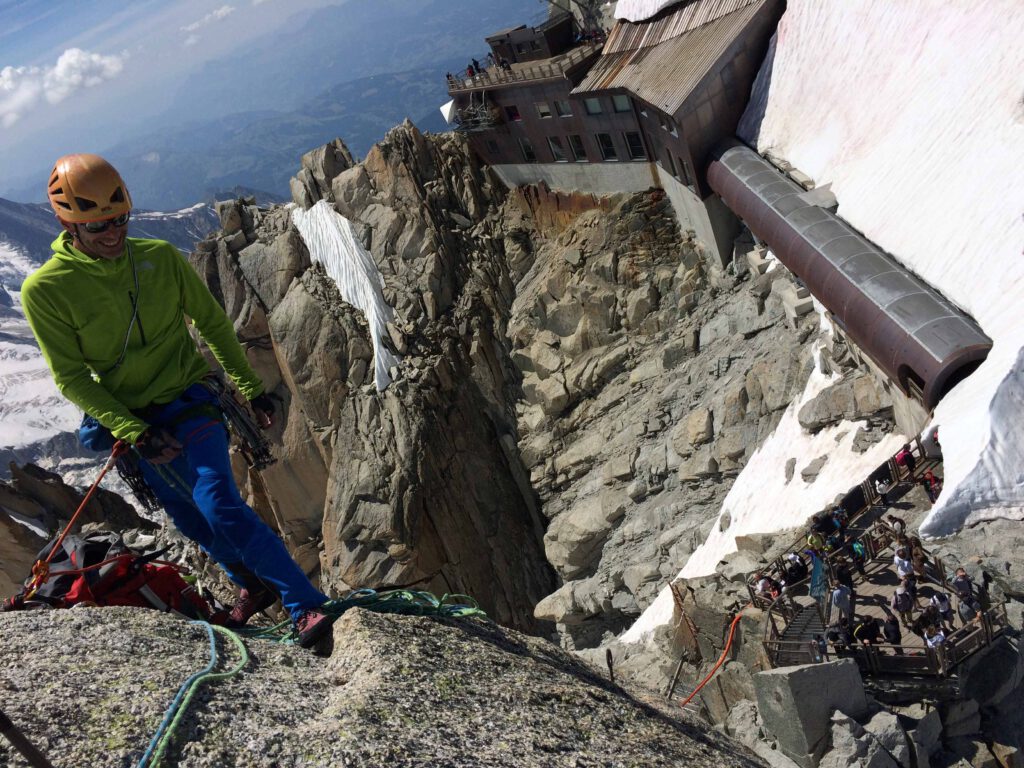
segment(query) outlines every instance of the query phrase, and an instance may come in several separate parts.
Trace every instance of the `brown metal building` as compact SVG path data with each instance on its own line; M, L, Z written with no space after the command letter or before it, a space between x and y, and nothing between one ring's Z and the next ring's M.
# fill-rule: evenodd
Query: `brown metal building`
M595 44L575 44L576 31L567 13L538 28L519 27L486 38L497 60L508 59L510 68L491 67L474 78L456 78L448 84L459 128L471 133L471 146L489 164L656 161L659 166L703 198L710 192L701 176L709 148L734 132L782 7L781 0L691 0L672 7L641 23L618 22L600 52Z
M605 93L627 93L634 97L646 142L657 164L702 198L711 193L704 176L709 150L722 139L733 135L749 98L751 87L763 60L770 38L784 9L781 0L700 0L674 5L650 19L637 23L619 22L610 33L601 56L572 94L583 97Z

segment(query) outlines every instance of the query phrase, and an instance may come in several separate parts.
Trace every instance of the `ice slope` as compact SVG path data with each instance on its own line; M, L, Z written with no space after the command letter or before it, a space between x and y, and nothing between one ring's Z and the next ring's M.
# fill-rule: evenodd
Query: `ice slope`
M367 320L374 352L375 383L379 392L383 391L391 381L389 370L399 362L385 345L384 340L388 335L387 324L393 317L393 311L383 297L383 280L372 257L360 243L349 221L335 211L328 202L321 200L307 211L297 208L293 209L292 217L310 253L312 261L321 263L338 288L343 299L363 312Z
M839 214L976 318L995 344L984 366L941 401L934 414L945 456L946 489L921 530L932 536L995 516L1024 519L1024 435L1020 429L1024 397L1024 258L1024 100L1020 97L1024 71L1024 4L1018 0L989 0L984 3L874 0L843 3L791 0L778 29L770 77L761 77L740 128L741 137L762 151L784 158L821 184L829 183L839 202Z

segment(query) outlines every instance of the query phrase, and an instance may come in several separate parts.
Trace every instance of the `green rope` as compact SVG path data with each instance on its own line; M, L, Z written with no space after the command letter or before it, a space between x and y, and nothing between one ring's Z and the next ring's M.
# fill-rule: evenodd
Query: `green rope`
M460 594L446 594L439 598L428 592L402 589L379 592L371 589L359 589L344 598L329 601L320 608L325 614L337 618L350 609L357 607L379 613L424 616L439 616L449 618L463 618L474 617L490 620L472 597ZM274 640L287 644L295 644L299 635L293 628L291 622L286 620L270 627L235 630L249 638Z
M213 630L231 640L238 650L240 659L236 667L224 672L206 672L198 676L191 683L172 720L161 738L153 757L153 766L160 765L165 753L182 721L191 701L202 683L231 678L240 672L249 663L249 653L242 639L234 632L224 627L211 625Z

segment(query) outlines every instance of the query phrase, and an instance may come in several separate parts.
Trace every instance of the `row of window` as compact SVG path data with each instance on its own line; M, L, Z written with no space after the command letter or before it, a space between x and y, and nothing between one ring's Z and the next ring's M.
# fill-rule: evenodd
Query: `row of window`
M535 102L534 106L537 116L541 119L548 119L556 115L560 117L571 117L573 113L571 101L555 99L553 103L554 111L547 102ZM613 112L619 113L628 112L632 109L628 95L616 94L611 97ZM582 99L586 114L595 115L603 113L603 106L600 99L596 97ZM522 116L516 104L504 107L507 119L511 122L517 122L522 120Z
M582 137L577 134L571 134L564 137L558 136L546 137L551 159L555 162L588 162L588 157ZM696 190L694 175L687 161L681 157L675 158L668 149L664 147L664 162L660 158L656 158L661 166L669 171L671 175L691 189ZM625 157L631 160L647 160L647 155L640 133L628 131L622 133ZM602 161L619 161L619 149L610 133L596 133L594 136ZM518 141L522 157L527 162L532 163L540 161L536 150L529 138L521 137ZM501 151L496 141L488 140L488 150L496 155Z
M625 149L624 157L630 160L646 160L647 156L640 133L628 131L622 133L623 145L617 146L611 133L597 133L593 135L602 160L607 161L616 161L620 159L620 149ZM548 148L553 162L588 162L588 157L582 137L577 134L571 134L565 137L551 136L547 138ZM523 159L527 162L538 162L538 154L529 138L522 137L518 140ZM497 143L489 140L488 148L491 152L497 154L499 150Z

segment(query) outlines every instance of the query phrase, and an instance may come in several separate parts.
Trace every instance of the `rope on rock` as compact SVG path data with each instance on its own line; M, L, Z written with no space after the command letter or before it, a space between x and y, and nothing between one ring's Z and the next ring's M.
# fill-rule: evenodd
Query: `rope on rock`
M244 643L236 633L224 627L212 625L203 621L195 621L191 623L203 626L208 633L210 648L210 659L206 667L190 676L182 685L167 709L163 718L146 751L138 764L137 768L146 768L160 763L180 724L195 694L203 682L230 678L239 673L249 663L249 653ZM232 641L238 650L240 659L236 666L225 672L213 672L219 659L215 632L223 635Z
M349 609L358 607L375 612L405 615L436 616L451 618L463 618L474 617L489 620L487 614L481 609L473 598L462 594L445 594L439 598L429 592L401 589L378 592L372 589L366 588L354 591L344 598L327 601L321 608L324 613L338 618ZM237 631L249 637L274 640L287 644L295 644L299 636L291 628L291 622L287 620L270 627Z
M210 659L205 668L193 674L182 684L167 710L145 753L136 768L149 768L160 764L195 694L202 683L229 678L241 671L249 662L248 649L239 635L260 639L274 640L292 645L299 639L289 620L270 627L234 631L202 621L192 621L206 629L209 637ZM446 594L439 598L428 592L408 590L395 590L380 592L370 589L360 589L349 594L346 598L328 601L320 609L336 618L351 608L358 607L380 613L458 618L476 617L490 620L472 597L459 594ZM240 659L235 667L225 672L214 672L219 659L215 633L219 633L230 639L237 647Z

